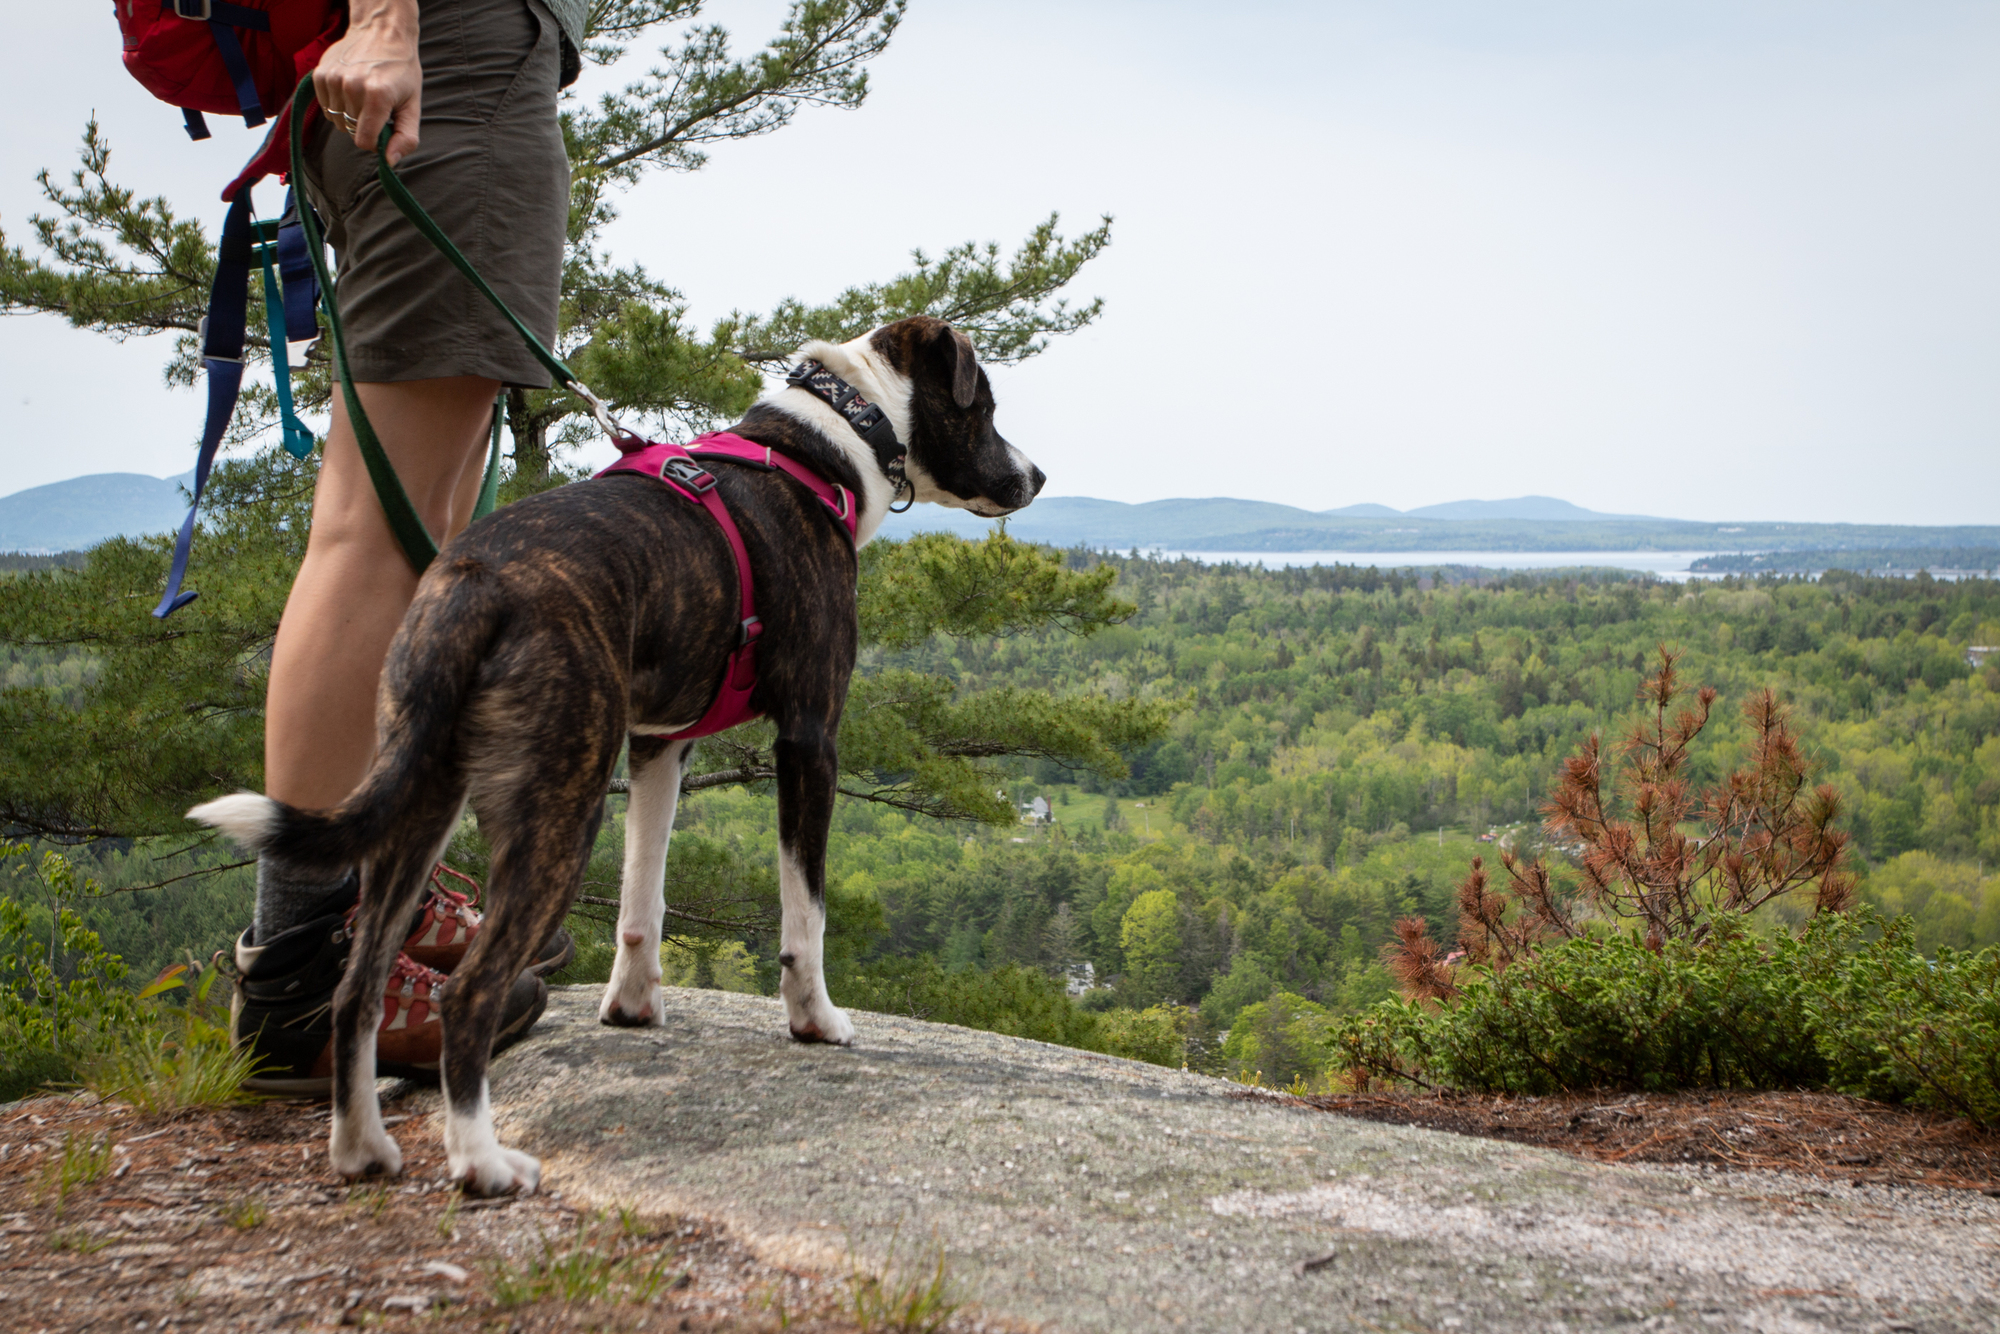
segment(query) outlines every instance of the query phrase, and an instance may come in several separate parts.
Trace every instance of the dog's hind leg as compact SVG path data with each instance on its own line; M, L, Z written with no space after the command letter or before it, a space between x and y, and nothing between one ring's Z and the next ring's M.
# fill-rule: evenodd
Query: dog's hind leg
M625 829L625 852L615 962L600 1005L600 1022L622 1027L663 1024L660 948L664 913L663 878L684 767L692 742L636 734L630 738L630 786Z
M823 940L825 920L824 861L837 783L837 757L831 727L821 719L803 719L784 724L774 749L778 774L780 854L779 863L782 922L780 991L785 1000L791 1036L800 1041L851 1045L856 1031L848 1017L830 1002L823 970Z
M332 1168L343 1176L397 1175L401 1168L401 1150L383 1126L375 1089L378 1030L382 1017L386 982L426 877L462 806L462 800L448 804L451 818L443 822L442 838L435 827L412 829L384 849L363 868L360 899L347 969L333 999L333 1099L329 1151Z
M491 1049L510 990L537 948L564 918L580 881L598 825L611 756L586 774L537 774L496 803L480 792L481 817L502 829L488 883L488 910L479 934L445 991L442 1078L446 1102L445 1142L449 1177L471 1195L491 1196L535 1191L541 1166L531 1155L502 1147L493 1128L488 1082Z

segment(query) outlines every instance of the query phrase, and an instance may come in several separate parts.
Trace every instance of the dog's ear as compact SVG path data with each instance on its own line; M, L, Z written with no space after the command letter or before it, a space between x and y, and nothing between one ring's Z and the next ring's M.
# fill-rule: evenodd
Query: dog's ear
M979 368L975 350L969 336L954 328L949 330L955 356L953 383L953 399L960 408L970 408L976 399L979 381Z

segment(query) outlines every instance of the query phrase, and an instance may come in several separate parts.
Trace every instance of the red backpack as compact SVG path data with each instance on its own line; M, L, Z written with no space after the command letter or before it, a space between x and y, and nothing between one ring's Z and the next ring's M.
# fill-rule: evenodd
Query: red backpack
M286 106L294 87L344 31L348 17L344 0L113 0L123 38L123 60L128 72L159 99L181 108L192 139L209 137L203 113L242 114L246 126L255 127Z
M191 139L210 137L203 113L240 114L249 128L277 118L258 153L222 192L230 206L219 239L218 262L201 333L208 384L208 407L192 490L193 502L177 538L164 596L153 614L162 619L197 596L182 589L203 488L237 401L243 370L249 279L262 268L267 327L272 330L272 366L285 448L301 459L314 447L312 433L293 413L286 343L302 344L316 337L318 294L302 230L297 221L257 221L251 213L251 186L265 175L287 172L287 125L293 90L347 28L346 0L114 0L127 70L156 97L181 108Z

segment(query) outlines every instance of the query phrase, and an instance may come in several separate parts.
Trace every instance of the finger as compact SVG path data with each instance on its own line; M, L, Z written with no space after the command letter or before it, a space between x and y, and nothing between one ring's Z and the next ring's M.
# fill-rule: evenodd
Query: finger
M414 94L396 110L394 121L395 128L386 150L386 158L391 166L397 165L402 159L417 148L419 141L419 127L421 115L420 94Z
M359 121L349 106L351 102L358 102L359 98L349 98L346 81L336 75L329 75L323 67L314 73L316 99L331 126L340 132L355 137L357 146L361 146Z
M355 144L364 151L373 152L383 126L389 123L392 109L385 98L378 95L369 97L367 101L357 112L353 121L346 127L352 130Z
M312 72L315 98L325 115L332 121L338 123L344 113L344 104L339 83L323 64Z

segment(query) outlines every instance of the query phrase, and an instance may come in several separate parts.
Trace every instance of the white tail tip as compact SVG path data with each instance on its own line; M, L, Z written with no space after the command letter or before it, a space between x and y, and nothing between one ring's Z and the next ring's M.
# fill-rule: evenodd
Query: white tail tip
M277 831L279 804L260 794L246 791L229 795L194 807L187 814L188 818L221 830L240 846L252 851L259 851Z

